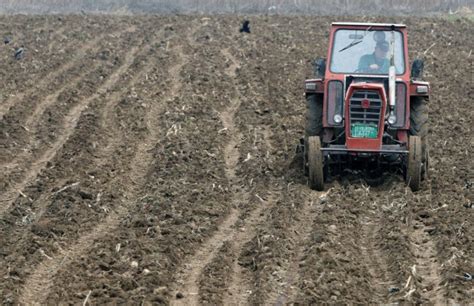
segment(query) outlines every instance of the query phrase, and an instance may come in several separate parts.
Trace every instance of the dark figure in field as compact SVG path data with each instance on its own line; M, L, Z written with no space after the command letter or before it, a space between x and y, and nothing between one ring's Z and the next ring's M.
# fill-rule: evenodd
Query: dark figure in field
M23 58L25 54L25 51L23 46L15 50L15 52L14 56L16 60L19 60Z
M5 45L10 43L11 42L11 38L7 36L5 36L4 39L4 43Z
M242 26L239 31L240 31L240 33L244 32L246 33L250 33L249 22L248 20L244 20Z

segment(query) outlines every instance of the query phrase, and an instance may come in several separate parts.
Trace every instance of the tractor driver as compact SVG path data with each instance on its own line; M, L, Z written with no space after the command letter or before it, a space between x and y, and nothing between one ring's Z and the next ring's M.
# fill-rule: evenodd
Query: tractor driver
M389 49L389 44L385 41L378 41L376 44L375 49L373 53L364 55L360 58L357 71L367 73L375 73L379 74L384 73L388 73L389 67L390 66L389 61L387 57L387 53Z

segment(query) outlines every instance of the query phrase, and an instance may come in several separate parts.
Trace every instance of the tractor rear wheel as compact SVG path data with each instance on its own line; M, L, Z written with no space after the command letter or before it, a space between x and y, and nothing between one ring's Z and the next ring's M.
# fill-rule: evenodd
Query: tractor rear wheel
M323 156L321 150L321 144L319 136L310 136L308 139L308 160L309 180L309 184L310 188L320 191L324 190L324 184L323 161Z
M429 158L428 137L429 122L428 111L428 97L413 97L410 102L410 135L417 136L421 137L422 149L422 180L428 176Z
M412 190L412 191L416 191L420 189L421 178L422 172L422 161L423 157L422 148L422 142L420 136L409 136L409 149L407 165L407 172L406 179L408 184Z

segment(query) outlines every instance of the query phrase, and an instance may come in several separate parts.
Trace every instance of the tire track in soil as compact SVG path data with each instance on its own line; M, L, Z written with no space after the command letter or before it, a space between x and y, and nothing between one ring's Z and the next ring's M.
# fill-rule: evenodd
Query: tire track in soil
M46 151L41 158L41 160L35 163L33 168L27 177L22 183L22 188L27 185L29 181L35 177L43 168L46 163L54 158L57 152L67 141L73 133L81 115L91 102L98 98L101 94L110 90L119 79L122 74L127 71L132 64L139 47L134 47L127 53L123 64L113 72L111 76L97 90L94 94L90 96L81 103L73 107L65 119L64 132L58 139L52 148ZM51 282L48 276L54 273L55 264L60 265L61 263L54 262L55 258L51 258L48 263L42 262L36 269L26 282L25 290L20 298L21 304L39 303L47 297L47 289ZM38 215L38 219L44 213L45 207L42 207ZM80 248L84 246L84 242L81 240L75 248ZM2 207L2 212L6 212L6 207Z
M191 270L183 269L177 273L177 283L183 282L181 286L176 285L170 292L180 292L184 293L184 298L170 301L172 305L195 305L199 304L199 279L206 265L208 265L217 254L225 241L229 241L235 230L233 227L239 219L239 210L235 208L240 200L237 196L232 198L232 207L229 213L219 226L217 230L199 249L188 262L185 266ZM241 102L239 93L237 97L230 100L230 105L223 111L218 114L225 130L229 132L229 140L224 148L225 172L227 178L232 184L237 180L236 173L236 169L240 153L238 147L241 141L242 136L240 132L236 130L234 120L235 115L240 107ZM236 75L236 70L239 66L238 61L230 54L228 50L223 50L222 53L227 59L231 61L231 65L225 71L228 77L235 79ZM238 194L244 199L248 198L248 194Z
M144 185L149 166L152 162L153 156L151 150L158 139L160 134L158 118L163 109L163 104L155 103L147 114L146 120L150 133L145 140L141 141L137 148L137 152L131 163L131 171L129 177L131 184L125 186L124 197L127 202L120 206L113 212L102 222L85 235L81 237L67 248L61 249L60 253L48 260L42 262L25 282L24 290L20 298L20 303L27 304L32 301L39 304L47 299L50 288L54 281L54 277L61 266L66 265L82 255L87 251L95 240L117 227L121 219L126 215L129 210L130 206L134 203L133 199L139 195L140 187ZM179 94L182 82L179 81L181 68L187 63L187 56L182 53L181 46L175 47L179 58L178 63L173 66L169 69L169 74L171 78L175 80L169 92L170 100ZM122 70L116 75L115 80L132 65L135 54L137 53L138 47L134 47L128 54Z
M34 200L35 205L36 207L31 214L36 221L40 220L47 211L50 206L48 206L50 200L53 195L47 192L43 192L38 198ZM67 147L69 141L74 141L74 136L81 133L77 128L81 129L80 123L84 116L82 114L78 117L77 121L79 125L65 142L64 141L63 147ZM68 180L68 177L57 178L57 186L65 186ZM118 92L122 93L126 90L127 86L117 87L116 82L124 77L114 79L113 83L115 88L119 88ZM24 230L21 240L27 239L28 231L33 227L29 226L23 228ZM141 71L135 73L136 74L135 78L127 82L132 82L136 81L139 76ZM117 94L117 89L115 89L110 96L112 97ZM104 90L109 94L110 87ZM91 103L96 100L93 96L91 99ZM54 163L57 156L50 160ZM104 100L110 101L107 97L103 97ZM133 68L134 62L130 65L127 64L128 67L132 66ZM99 168L96 165L96 169L101 169ZM102 127L105 131L106 127ZM146 48L141 49L146 51ZM98 92L101 89L97 89ZM62 151L61 154L65 154ZM58 167L58 164L54 165ZM141 58L139 57L134 57L135 58ZM112 70L112 74L114 73ZM92 92L90 95L92 96Z
M232 267L231 274L230 283L224 295L223 300L226 303L232 305L246 304L253 287L253 283L251 277L245 273L239 263L238 259L244 247L254 236L257 227L263 222L264 217L264 212L274 205L279 197L276 194L277 192L270 190L268 195L263 200L262 204L252 211L250 215L246 217L242 226L229 240L232 243L231 248L235 257Z
M152 65L148 65L133 76L129 82L128 86L124 87L120 90L111 94L108 98L101 116L100 123L104 130L111 135L107 137L111 142L97 155L104 156L109 156L114 153L120 141L123 141L123 136L117 131L117 127L110 125L114 122L113 113L114 110L120 101L120 99L126 92L137 84L143 76L147 79L149 73L153 70L154 66ZM146 53L150 53L152 49L152 45L159 41L157 40L152 42L142 49L144 54ZM155 35L160 38L164 32L163 28L157 33ZM108 161L104 160L98 162L98 168L99 168ZM148 56L153 56L153 54L148 54ZM137 27L133 26L133 30Z
M369 207L379 197L362 185L357 187L340 185L339 182L334 182L331 187L318 203L321 210L317 213L311 227L310 242L306 245L304 261L300 262L300 276L297 295L291 302L302 303L321 303L321 301L328 301L345 304L349 303L386 303L380 298L385 289L381 286L380 279L384 282L386 277L378 267L373 267L379 262L383 265L385 256L379 248L379 240L378 233L374 232L378 227L377 213ZM368 257L373 254L378 257L374 259ZM353 206L349 203L358 203Z
M87 42L78 49L71 60L61 65L56 69L51 71L46 75L32 88L9 99L0 105L0 119L4 117L11 109L12 106L22 101L25 97L34 93L39 88L47 88L47 84L75 66L85 55L90 50L94 49L95 45L107 35L114 35L115 33L111 34L102 34L91 41ZM31 128L31 124L37 120L48 106L48 102L54 102L55 99L66 86L60 88L52 94L48 95L48 98L43 99L44 103L38 104L35 108L32 115L30 115L26 121L25 127L28 129ZM75 45L77 41L72 41L62 48L67 50ZM57 44L57 40L55 40L48 45L48 49L50 49ZM132 32L137 31L135 27L127 28L125 32ZM61 35L65 30L66 29L58 30L57 35ZM68 82L70 84L75 82L75 79Z
M4 202L0 207L0 216L2 216L10 207L17 196L24 196L21 192L31 181L35 179L48 162L52 160L56 155L57 151L65 144L74 131L80 117L82 113L92 101L100 97L101 94L104 94L112 88L119 78L129 67L133 63L134 55L138 52L139 48L135 46L127 54L124 62L99 88L96 92L81 102L74 106L63 120L62 131L50 148L45 150L35 161L31 161L31 165L24 175L23 179L19 182L13 185L12 188L3 194L0 202Z
M112 131L114 142L106 147L97 154L101 156L111 156L119 143L118 139L123 139L116 131L116 129L111 127L107 127L108 124L113 122L113 120L110 116L110 113L115 105L117 104L121 96L131 87L138 82L140 78L144 75L146 76L149 71L153 69L153 65L149 65L144 69L135 73L129 82L129 86L124 86L117 91L115 91L108 97L104 108L103 117L101 123L103 130L108 132ZM42 217L47 207L40 205L39 206L38 212L35 213L35 219L38 220ZM47 200L50 194L45 193L38 198L35 202L42 203ZM151 44L141 49L143 54L150 52L151 48ZM106 161L101 158L98 162L97 167L99 170ZM68 179L64 178L58 181L58 186L64 186L67 180ZM91 97L91 101L93 101L95 97ZM128 67L134 65L131 63ZM109 88L104 91L107 91L111 88ZM79 116L77 121L79 121ZM66 140L63 145L66 143ZM135 55L139 52L135 53Z
M257 227L264 222L265 218L264 212L269 210L269 208L275 204L280 195L276 196L276 193L282 192L269 190L269 194L264 199L263 203L251 212L249 216L244 219L242 225L236 233L230 238L232 254L235 256L230 274L231 274L229 286L224 294L223 301L226 303L233 305L239 305L248 300L249 294L252 290L253 285L252 278L244 272L239 263L239 258L246 244L254 237ZM271 141L272 132L269 126L264 126L263 133L264 141L267 148L267 154L273 150L273 147ZM245 201L249 201L248 196L248 193ZM237 199L240 197L237 193Z
M59 68L49 75L45 77L46 79L55 78L73 67L80 62L89 51L95 52L99 51L100 47L96 47L98 43L106 36L112 35L113 36L118 33L114 33L112 34L103 34L91 41L83 45L71 61L63 65ZM32 124L37 121L43 115L44 111L56 101L61 92L65 90L69 85L65 85L46 97L43 101L36 106L32 114L26 119L25 126L27 128L32 128ZM80 73L79 75L71 80L69 80L68 84L75 84L79 82L90 70L86 70ZM136 26L132 28L127 28L122 34L128 33L136 31ZM39 84L39 87L43 87L44 85Z
M383 250L381 250L378 244L377 234L380 232L380 228L383 224L383 218L378 214L362 223L362 231L360 248L361 252L361 257L366 259L366 263L368 274L370 277L369 282L372 288L373 299L378 298L378 302L381 302L387 299L388 287L395 284L390 279L387 267L387 263L384 259ZM377 207L373 207L373 209L377 209Z
M106 157L113 155L120 143L124 141L122 137L116 127L110 126L114 121L113 115L113 111L117 106L120 101L120 99L123 95L127 91L129 86L131 89L140 79L144 75L146 76L154 68L151 64L144 69L135 75L131 80L128 87L124 88L121 91L113 93L109 98L104 108L104 110L101 116L101 125L106 132L111 136L108 136L110 143L102 150L97 154L100 156L104 156ZM98 161L98 168L100 169L103 165L107 163L107 158L105 158Z
M449 304L454 301L448 301L444 296L444 291L441 285L442 280L441 273L441 267L439 261L439 257L437 253L435 244L429 234L430 228L425 226L423 222L424 215L419 215L412 223L407 232L411 246L411 250L416 264L411 269L412 276L415 280L415 288L411 289L417 291L426 302L438 305Z
M0 120L10 111L11 107L23 99L27 94L32 93L38 88L44 87L48 80L54 77L54 75L57 75L56 71L51 71L43 78L40 81L37 85L37 87L27 91L27 93L19 93L18 95L12 96L1 104L0 105ZM61 28L57 29L54 35L59 36L63 35L63 34L66 29L67 28L63 25ZM52 47L57 44L57 40L54 38L53 42L49 43L46 48L51 52ZM75 42L71 42L67 45L70 47L73 46ZM44 28L49 28L48 26Z
M57 151L61 148L73 132L81 114L87 107L90 102L98 98L100 93L104 93L108 90L112 88L122 74L132 65L135 55L139 49L135 45L126 55L124 64L118 68L102 86L91 96L82 103L75 106L65 119L65 133L61 135L55 145L43 155L40 161L35 164L28 177L34 178L41 170L44 164L55 156ZM58 262L58 255L46 262L43 261L26 281L20 300L20 304L28 304L34 302L39 304L47 298L48 289L52 282L52 277L62 262L62 260ZM83 249L88 242L86 239L81 239L74 245L73 249L78 250ZM27 184L29 180L25 180L22 184L23 188ZM90 237L81 237L89 239ZM66 256L69 252L64 253Z
M28 160L33 145L32 141L35 125L44 114L44 112L56 102L61 94L67 90L74 87L78 84L83 81L86 76L96 67L94 65L88 69L81 71L78 75L71 79L65 84L53 92L49 94L38 103L35 106L32 113L25 118L25 122L22 127L29 132L28 135L30 140L26 148L21 149L23 153L1 166L5 175L9 175L20 162L23 161ZM66 73L74 67L81 64L79 63L89 51L97 52L100 48L95 46L107 35L103 34L82 46L74 56L72 60L51 72L38 83L37 88L47 88L48 83ZM38 89L34 88L17 96L13 104L18 103L25 97L34 93ZM125 31L119 30L123 34L131 31L130 28ZM118 33L113 33L111 35L115 35Z
M65 32L67 28L66 29L66 24L63 23L61 27L57 30L57 36L65 36ZM57 40L55 39L47 45L47 51L51 53L56 46ZM66 47L63 49L67 49L73 45L72 43L68 43Z
M259 195L252 196L250 191L236 190L233 197L235 204L242 208L239 213L239 217L236 223L232 227L234 230L227 240L223 241L221 246L212 259L204 268L200 277L199 303L204 305L209 304L218 304L239 305L247 303L254 287L254 281L251 272L241 266L241 256L245 249L245 246L255 237L258 227L263 225L268 216L270 210L282 196L281 186L268 183L264 189L260 189ZM272 131L268 125L264 125L262 130L258 133L262 135L263 143L267 158L269 154L274 154L274 148L271 141ZM252 189L256 188L255 184Z
M297 286L300 280L300 273L299 264L303 259L305 246L306 248L310 240L310 236L312 232L312 225L315 215L318 214L322 207L320 206L316 207L315 204L319 201L315 199L325 196L331 191L329 190L326 192L322 192L310 191L309 195L304 202L299 212L299 219L295 222L294 226L290 228L288 232L291 233L290 241L291 239L296 246L296 250L290 259L290 263L287 269L287 273L285 279L286 288L282 294L278 295L273 305L285 305L289 303L293 303L296 299L297 295L299 294ZM305 190L302 190L301 193L305 193Z

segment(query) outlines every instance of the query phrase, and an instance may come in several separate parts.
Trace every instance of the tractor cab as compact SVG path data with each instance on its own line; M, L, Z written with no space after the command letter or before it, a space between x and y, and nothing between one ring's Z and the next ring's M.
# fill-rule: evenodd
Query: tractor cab
M422 60L415 60L409 69L407 27L402 24L358 23L335 22L331 27L327 57L318 59L314 63L315 78L304 81L307 110L305 136L301 141L304 154L304 169L308 173L310 185L315 189L323 189L325 179L339 170L361 163L367 169L378 169L379 176L384 166L399 166L412 190L419 189L421 180L426 176L428 168L427 127L427 106L430 88L428 83L421 81L423 66Z

